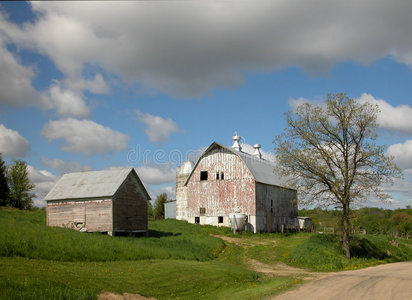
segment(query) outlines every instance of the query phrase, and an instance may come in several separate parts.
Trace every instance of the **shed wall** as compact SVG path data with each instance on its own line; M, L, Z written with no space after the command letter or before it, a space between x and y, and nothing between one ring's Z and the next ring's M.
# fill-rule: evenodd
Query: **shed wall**
M167 219L176 219L176 201L172 201L164 203L164 218Z
M97 231L104 232L112 232L112 199L84 200L72 200L67 200L47 203L47 226L54 226L71 228L76 230L80 230L85 228L87 232L93 232Z
M148 227L147 212L147 204L144 188L139 182L136 177L130 174L125 180L118 190L113 198L113 232L121 232L128 231L126 232L139 231L147 231Z
M297 191L281 187L259 183L256 183L256 207L257 211L256 216L256 232L269 231L269 232L280 231L282 224L285 226L294 224L294 218L296 218L298 214L297 205Z

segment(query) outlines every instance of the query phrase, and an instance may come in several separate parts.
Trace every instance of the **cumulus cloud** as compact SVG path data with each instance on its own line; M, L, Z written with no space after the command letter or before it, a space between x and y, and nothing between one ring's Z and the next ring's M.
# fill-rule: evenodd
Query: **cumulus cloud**
M376 99L371 95L364 92L358 100L361 104L366 102L378 105L381 111L378 116L378 122L380 127L386 129L412 135L412 107L408 105L400 105L395 107L391 105L384 100L380 99Z
M148 192L152 200L152 204L155 204L157 196L163 193L166 193L168 197L168 199L174 199L176 198L176 194L175 187L173 186L166 186L156 189L148 189Z
M144 123L147 127L145 131L150 141L159 144L163 143L169 139L170 135L174 133L179 131L178 125L170 118L165 119L159 116L152 115L148 113L144 114L137 110L136 113L140 122Z
M32 166L28 164L27 168L30 180L35 186L33 191L36 196L34 200L33 198L34 205L39 207L43 207L47 204L43 200L46 195L51 189L55 184L59 178L59 177L45 170L38 170Z
M88 165L82 165L77 162L77 161L73 160L66 162L61 159L56 158L54 159L49 159L45 157L41 157L42 161L45 165L57 170L62 174L73 172L77 172L90 171L94 168Z
M6 128L3 124L0 124L0 152L2 152L4 156L7 156L12 158L23 157L30 151L30 144L28 140L20 135L17 131L10 129Z
M398 144L394 144L389 147L386 154L394 156L395 162L398 166L399 167L404 170L412 169L412 140L408 140L403 143Z
M90 120L81 120L70 118L65 119L49 121L44 127L41 132L49 141L58 139L62 139L66 142L61 146L61 150L73 153L82 153L87 155L91 155L99 153L111 153L122 150L126 148L129 140L129 136L118 131L113 130L110 128L94 122Z
M314 74L325 72L337 62L349 60L365 63L389 56L412 67L412 33L407 29L412 27L412 4L407 1L368 0L364 1L351 0L338 2L334 1L308 0L298 4L290 1L201 1L183 2L175 1L163 2L151 1L121 2L78 2L74 3L45 1L31 2L33 10L40 13L36 20L21 27L15 26L4 17L0 21L0 26L11 41L22 47L26 47L49 56L60 70L68 77L73 78L80 75L85 65L99 66L109 74L115 74L127 81L132 82L180 97L198 97L216 88L234 86L243 83L244 71L257 71L278 70L291 65L300 67Z
M136 172L143 182L144 184L151 185L158 185L168 183L175 182L176 176L176 167L172 164L150 164L148 163L144 165L136 168Z
M30 67L26 67L19 63L16 57L7 50L2 44L0 39L0 103L15 106L26 106L36 104L39 99L39 95L36 90L32 87L31 82L35 75L34 71Z
M81 93L76 93L70 90L63 88L57 81L52 85L50 86L49 90L42 94L42 107L47 110L55 109L60 116L86 117L89 113L89 110L85 102L82 98Z

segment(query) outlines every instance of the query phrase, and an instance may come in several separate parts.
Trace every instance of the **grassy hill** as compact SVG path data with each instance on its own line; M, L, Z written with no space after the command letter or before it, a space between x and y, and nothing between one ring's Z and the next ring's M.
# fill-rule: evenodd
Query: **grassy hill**
M85 234L62 228L50 228L45 226L45 211L22 211L0 208L0 223L2 230L0 240L0 299L95 299L96 295L104 291L136 293L161 299L257 299L280 292L300 282L303 277L297 273L279 276L258 272L249 265L252 259L268 266L283 263L310 270L324 271L353 269L386 262L412 259L412 249L406 240L398 239L396 246L387 236L360 236L354 239L353 249L357 251L357 257L349 261L344 259L337 236L302 233L289 235L244 233L233 235L229 229L196 225L174 220L149 221L150 237L141 238L112 237L99 234ZM232 242L225 242L218 236L230 238Z

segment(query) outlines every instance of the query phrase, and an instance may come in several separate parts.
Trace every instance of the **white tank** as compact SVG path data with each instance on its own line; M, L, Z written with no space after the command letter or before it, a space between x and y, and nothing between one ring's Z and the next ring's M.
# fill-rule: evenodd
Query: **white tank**
M246 217L247 217L246 214L242 213L232 213L230 214L229 215L229 221L230 225L233 230L243 230L245 225Z

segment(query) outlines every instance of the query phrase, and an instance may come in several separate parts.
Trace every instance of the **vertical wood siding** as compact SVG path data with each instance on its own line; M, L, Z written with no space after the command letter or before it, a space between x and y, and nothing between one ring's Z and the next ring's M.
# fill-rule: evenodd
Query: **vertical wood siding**
M114 226L113 231L128 231L147 230L148 226L147 215L147 203L144 191L142 186L134 176L129 175L116 193L113 199L113 220Z
M279 231L282 225L290 225L293 221L292 219L296 218L298 214L297 207L297 191L267 184L257 183L256 186L256 205L257 211L256 215L257 221L256 227L257 231Z
M194 218L200 215L200 208L205 208L205 216L225 216L237 210L248 215L255 215L255 181L252 175L240 157L222 148L218 148L211 151L203 157L196 167L187 185L187 204L188 220L193 222ZM200 171L208 171L208 179L203 181L200 180ZM220 180L222 171L224 174L224 179ZM219 180L216 179L216 173L219 173Z
M111 199L101 199L99 200L84 200L49 202L47 205L47 214L48 226L54 226L71 228L76 230L80 230L84 227L90 232L98 231L107 232L112 231L112 203Z

